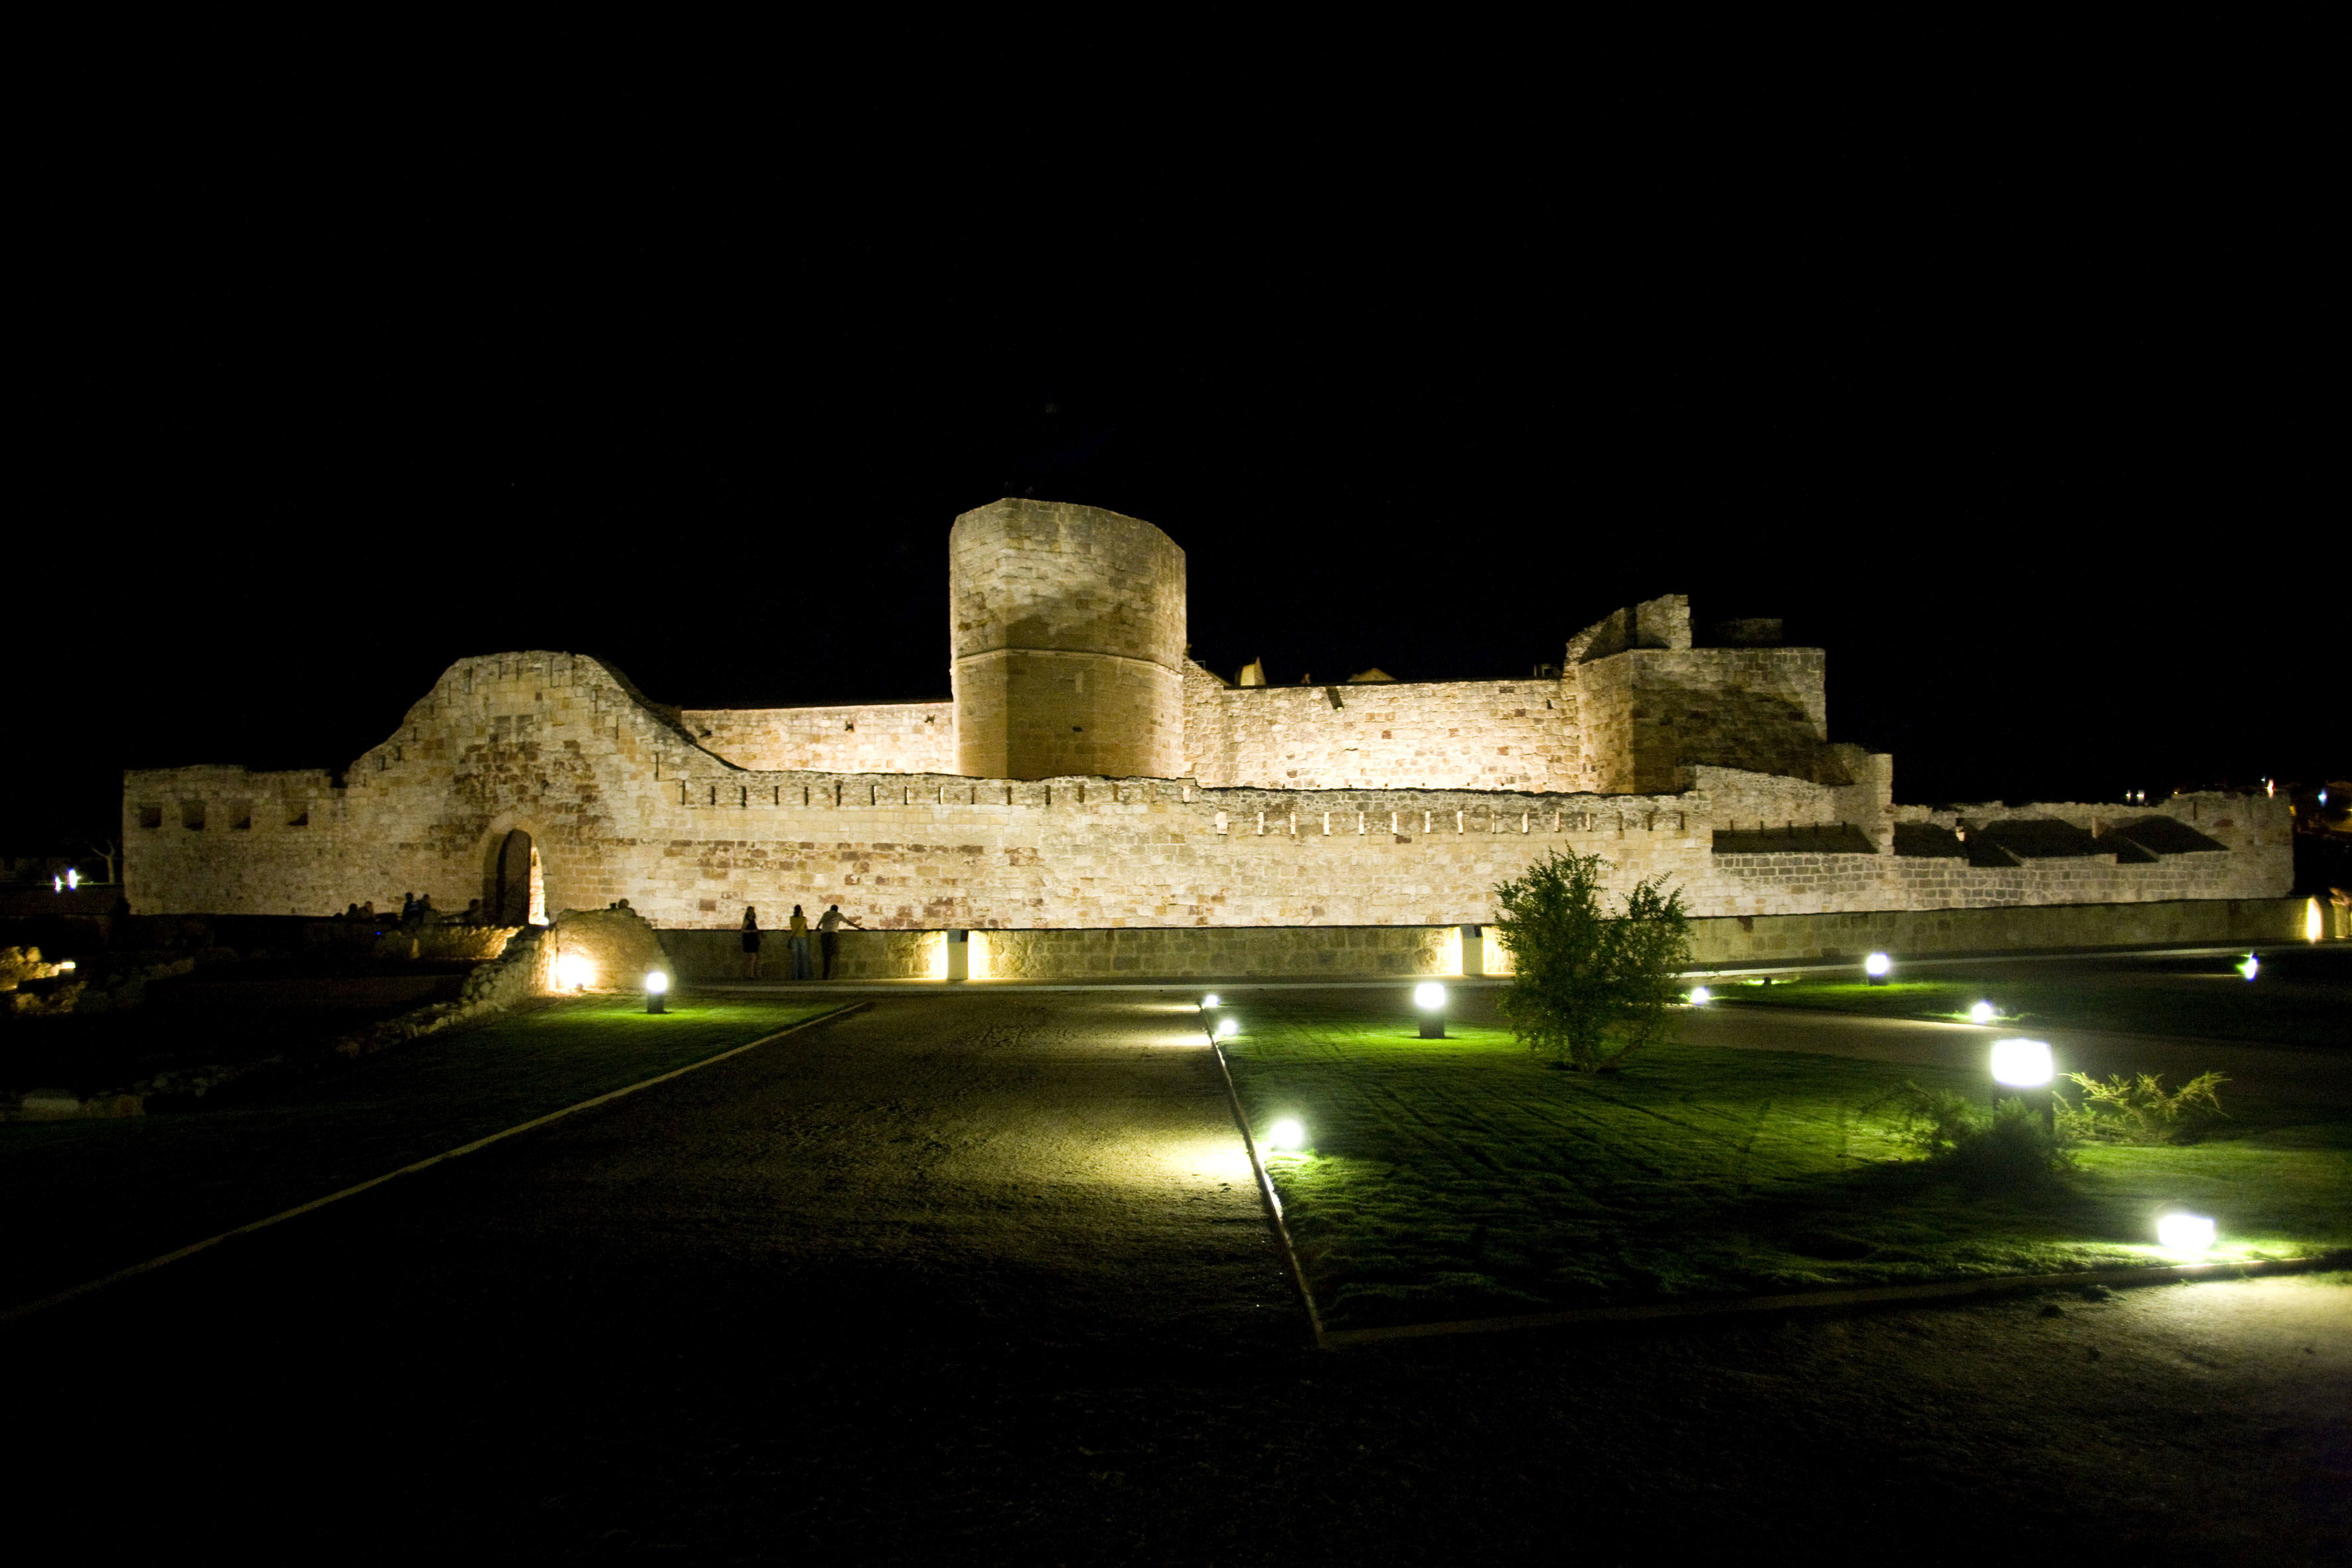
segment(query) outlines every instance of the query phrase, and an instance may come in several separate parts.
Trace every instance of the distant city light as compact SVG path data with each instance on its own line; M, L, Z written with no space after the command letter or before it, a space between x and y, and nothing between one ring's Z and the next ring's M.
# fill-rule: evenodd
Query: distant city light
M2252 982L2257 978L2261 966L2258 955L2250 952L2243 961L2235 966L2236 971L2247 981Z
M2035 1088L2049 1085L2054 1075L2051 1048L2047 1042L2021 1038L1995 1041L1990 1054L1991 1073L1997 1083L2014 1088Z
M2159 1244L2167 1249L2180 1252L2200 1252L2210 1250L2214 1244L2216 1233L2215 1222L2211 1217L2183 1212L2172 1212L2160 1215L2156 1226Z
M1301 1121L1294 1118L1285 1118L1276 1121L1267 1130L1265 1140L1268 1152L1297 1151L1303 1150L1307 1144L1306 1131Z
M1694 987L1688 995L1688 1002L1695 1006L1704 1006L1713 999L1710 989L1704 985Z
M1425 982L1415 986L1413 993L1414 1006L1425 1011L1433 1011L1444 1007L1446 1000L1445 988L1441 984L1432 982Z
M1979 1026L1988 1025L1994 1021L1999 1015L1990 1002L1979 1000L1969 1009L1969 1016L1972 1023Z
M58 963L56 967L59 973L73 973L77 967L77 962L72 960L65 960Z

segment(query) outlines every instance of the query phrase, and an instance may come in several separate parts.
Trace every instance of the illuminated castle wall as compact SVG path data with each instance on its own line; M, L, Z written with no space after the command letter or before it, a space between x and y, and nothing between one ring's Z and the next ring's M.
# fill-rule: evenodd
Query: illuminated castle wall
M2291 883L2286 803L2256 797L2188 795L2148 808L2069 805L1939 812L1893 803L1891 758L1828 741L1822 651L1778 646L1778 623L1737 622L1697 645L1685 600L1667 597L1616 612L1568 641L1557 670L1495 680L1236 687L1185 658L1183 553L1151 524L1081 506L1003 500L958 519L951 538L952 698L945 702L719 711L662 707L596 659L552 651L475 657L454 663L388 739L339 773L203 767L128 773L123 806L128 896L141 912L324 914L420 890L448 910L511 892L524 854L536 856L546 910L597 909L623 897L661 928L731 926L743 908L834 903L878 929L1436 926L1491 920L1491 887L1551 848L1602 853L1621 877L1670 874L1698 915L1755 917L2281 897Z

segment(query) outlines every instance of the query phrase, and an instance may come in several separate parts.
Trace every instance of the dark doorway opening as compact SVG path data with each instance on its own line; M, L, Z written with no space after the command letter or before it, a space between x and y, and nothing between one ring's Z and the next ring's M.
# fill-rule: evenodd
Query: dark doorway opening
M496 858L489 897L487 901L493 925L520 926L528 923L530 910L532 845L530 834L519 829L509 832Z

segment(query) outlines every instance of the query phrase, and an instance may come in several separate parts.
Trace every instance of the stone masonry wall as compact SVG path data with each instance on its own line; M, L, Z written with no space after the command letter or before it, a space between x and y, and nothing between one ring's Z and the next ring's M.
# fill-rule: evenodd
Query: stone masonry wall
M467 660L452 667L392 736L341 775L199 768L128 773L124 806L127 894L140 913L329 914L362 900L385 907L413 890L452 910L482 895L507 833L526 831L541 855L547 908L597 910L625 897L656 927L732 927L744 906L838 903L870 926L903 929L1446 925L1491 921L1491 887L1551 849L1604 855L1619 879L1667 875L1703 917L2278 897L2291 879L2286 804L2261 797L2182 796L2161 807L2225 847L2127 865L2102 853L1998 868L1883 853L1715 853L1717 827L1783 813L1819 822L1866 815L1869 790L1702 768L1684 793L1622 795L1448 790L1206 788L1186 780L977 780L954 775L746 771L701 748L592 658L539 652Z
M1208 784L1275 788L1432 788L1572 792L1587 788L1573 690L1557 679L1238 688L1191 663L1184 684L1186 772Z
M953 702L942 700L930 702L760 710L683 710L679 716L682 728L705 749L740 768L773 771L807 770L839 772L951 773L957 770Z
M1608 793L1673 789L1683 766L1706 764L1829 782L1843 782L1826 768L1825 655L1819 648L1759 648L1632 649L1571 668L1581 701L1583 761L1587 787Z

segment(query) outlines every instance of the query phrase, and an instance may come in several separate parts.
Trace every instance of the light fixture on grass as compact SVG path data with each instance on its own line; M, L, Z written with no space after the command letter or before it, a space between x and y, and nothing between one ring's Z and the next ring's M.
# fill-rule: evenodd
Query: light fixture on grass
M2233 967L2249 983L2256 979L2260 971L2261 963L2257 954L2250 952L2242 962Z
M585 957L577 953L566 953L558 958L555 967L555 976L559 988L574 992L583 992L594 976L593 964Z
M1885 952L1874 952L1866 956L1864 965L1868 984L1883 985L1887 984L1892 969L1892 958Z
M2159 1215L2157 1225L2158 1243L2167 1249L2177 1252L2202 1252L2210 1250L2215 1243L2215 1222L2211 1217L2181 1211L2173 1211Z
M1688 1001L1692 1006L1704 1006L1712 1000L1712 994L1709 988L1703 984L1693 988L1688 994Z
M1445 1009L1447 998L1445 988L1435 982L1424 982L1415 986L1412 995L1413 1003L1420 1013L1420 1037L1425 1039L1445 1039Z
M1222 1005L1219 994L1212 993L1205 995L1199 1005L1201 1009L1205 1012Z
M1276 1121L1267 1130L1264 1141L1268 1152L1302 1152L1307 1146L1306 1131L1301 1121L1294 1118L1286 1118Z
M647 973L644 979L646 998L646 1012L650 1015L660 1015L666 1013L666 996L670 980L664 972L655 970Z
M1239 1033L1237 1021L1229 1016L1219 1019L1213 1032L1215 1039L1226 1039L1234 1037Z
M1979 1000L1969 1008L1969 1015L1971 1022L1980 1026L1992 1023L1998 1016L1997 1009L1988 1001Z
M2020 1089L2042 1088L2050 1084L2055 1075L2051 1048L2047 1042L2019 1037L1996 1041L1991 1049L1990 1067L1993 1079L2001 1085Z

